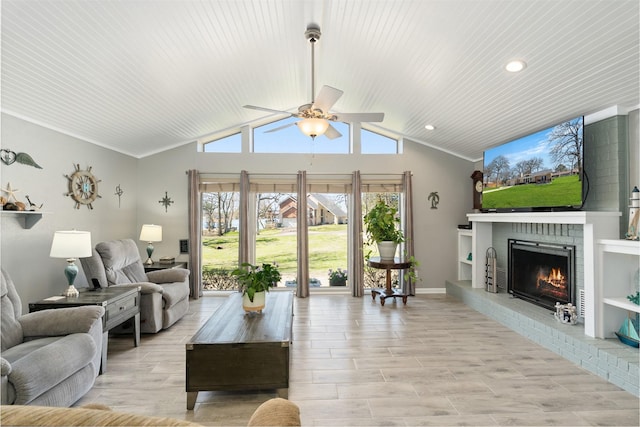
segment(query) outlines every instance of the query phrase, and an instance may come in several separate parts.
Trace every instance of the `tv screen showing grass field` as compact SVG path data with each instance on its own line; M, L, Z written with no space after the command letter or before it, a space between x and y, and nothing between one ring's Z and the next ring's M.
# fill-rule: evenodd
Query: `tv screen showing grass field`
M582 203L583 117L579 117L485 151L484 162L482 208L486 210L492 210L528 208L579 207Z

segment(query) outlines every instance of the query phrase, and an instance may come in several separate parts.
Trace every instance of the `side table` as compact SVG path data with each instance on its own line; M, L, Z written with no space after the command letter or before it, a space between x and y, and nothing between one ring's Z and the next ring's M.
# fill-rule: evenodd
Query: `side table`
M167 264L162 264L158 262L154 262L153 264L144 264L144 268L145 272L155 271L159 270L179 268L187 268L187 263L178 261L173 263Z
M105 312L103 319L103 337L100 374L106 373L107 361L108 336L109 330L132 318L133 318L133 329L134 347L138 346L140 342L140 287L109 287L96 290L89 290L81 289L78 297L54 296L29 304L29 312L51 309L92 305L104 306Z
M408 295L404 293L400 290L391 288L391 270L396 269L401 270L411 268L411 262L403 260L397 257L392 260L382 260L378 257L373 257L368 260L368 265L373 268L386 270L386 285L384 289L372 289L371 294L374 301L375 301L376 295L380 295L380 301L382 306L384 306L386 298L395 298L400 297L406 306Z

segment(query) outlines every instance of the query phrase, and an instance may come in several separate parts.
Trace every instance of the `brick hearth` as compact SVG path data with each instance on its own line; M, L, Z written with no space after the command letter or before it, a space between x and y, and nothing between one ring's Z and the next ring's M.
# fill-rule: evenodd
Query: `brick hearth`
M447 280L446 285L446 292L477 311L497 321L533 341L560 355L579 366L640 397L640 370L638 349L622 344L618 339L599 339L586 336L583 324L571 325L556 322L551 311L513 297L505 292L495 294L487 292L482 288L471 288L471 281L459 281Z

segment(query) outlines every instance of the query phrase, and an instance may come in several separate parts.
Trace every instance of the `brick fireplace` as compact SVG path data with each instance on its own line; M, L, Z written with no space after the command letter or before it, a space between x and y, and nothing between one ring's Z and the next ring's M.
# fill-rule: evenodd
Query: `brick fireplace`
M619 238L619 212L602 212L571 211L567 212L528 212L471 214L467 215L472 224L472 250L473 254L472 288L483 288L485 271L484 255L490 246L496 250L498 257L497 262L504 270L508 270L508 240L513 239L565 246L575 246L574 294L577 298L581 290L584 297L584 306L580 307L585 335L595 338L596 322L595 315L596 293L595 281L596 275L596 240L601 239Z

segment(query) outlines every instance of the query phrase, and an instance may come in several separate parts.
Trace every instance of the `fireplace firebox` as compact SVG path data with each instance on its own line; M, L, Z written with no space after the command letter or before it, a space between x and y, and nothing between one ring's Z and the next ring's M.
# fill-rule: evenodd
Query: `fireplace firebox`
M574 283L575 279L575 246L508 239L508 292L514 296L554 311L556 302L563 304L571 303L575 305Z

